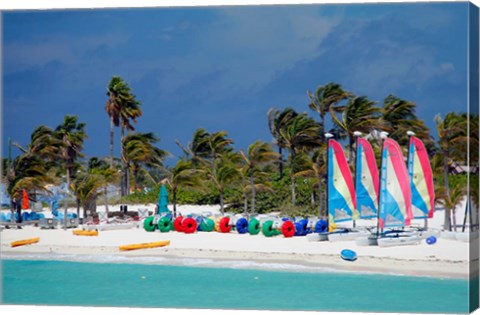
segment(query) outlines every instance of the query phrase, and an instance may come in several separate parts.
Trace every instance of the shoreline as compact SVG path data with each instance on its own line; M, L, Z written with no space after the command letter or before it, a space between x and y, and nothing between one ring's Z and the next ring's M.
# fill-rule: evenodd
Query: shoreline
M435 244L429 245L424 241L417 245L398 246L394 247L358 246L354 241L326 242L309 242L304 236L288 238L282 236L266 237L260 234L254 235L236 233L198 232L187 234L171 231L166 233L154 232L146 232L141 221L129 229L100 231L98 236L77 236L72 234L72 229L65 230L60 228L49 230L31 226L25 226L21 229L0 229L0 259L26 259L61 260L83 262L126 263L141 264L155 264L200 267L234 268L272 270L298 272L336 272L358 274L373 274L460 279L469 279L470 265L478 262L470 262L470 244L454 240L439 238ZM162 241L169 240L171 244L166 247L128 251L120 251L118 246ZM208 212L218 214L217 206L181 206L178 210L184 213L197 213ZM356 251L358 259L353 262L341 260L340 253L344 248ZM40 237L39 243L11 248L11 242L28 239ZM440 229L443 216L439 213L428 222L430 227ZM143 208L149 208L148 204L131 206L133 211ZM116 206L111 206L113 212ZM372 224L367 221L362 224Z
M371 275L404 276L468 280L468 263L464 261L424 260L382 258L371 256L362 256L354 262L343 261L338 255L318 254L289 254L274 252L269 253L195 249L176 249L158 248L139 251L121 252L115 247L102 247L92 251L90 247L87 253L83 247L56 247L50 251L43 249L32 251L13 251L2 249L1 260L36 260L61 261L85 263L105 263L138 264L209 268L253 269L268 271L314 273L345 273L359 275Z

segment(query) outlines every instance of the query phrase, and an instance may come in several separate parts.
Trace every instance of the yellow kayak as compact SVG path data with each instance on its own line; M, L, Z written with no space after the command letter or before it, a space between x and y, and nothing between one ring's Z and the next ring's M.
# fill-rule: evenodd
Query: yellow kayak
M27 245L39 242L40 238L36 237L38 238L27 239L23 240L15 241L11 243L11 247L15 247L20 246Z
M74 230L71 232L75 235L84 236L98 236L98 234L99 234L97 230Z
M166 246L170 244L170 241L169 240L163 241L147 243L133 244L120 246L119 249L122 251L134 250L139 249L143 249L161 247Z

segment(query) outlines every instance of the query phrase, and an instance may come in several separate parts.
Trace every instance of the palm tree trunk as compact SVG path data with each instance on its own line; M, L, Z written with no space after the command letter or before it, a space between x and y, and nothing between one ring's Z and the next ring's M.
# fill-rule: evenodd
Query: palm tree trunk
M322 187L322 176L320 175L316 177L318 177L318 181L319 205L319 218L323 217L322 216L322 201L324 200L323 196Z
M113 168L113 159L114 141L114 126L113 117L111 117L110 122L110 168Z
M283 164L282 147L280 146L278 146L279 160L279 167L280 179L284 178L283 177Z
M138 187L137 180L139 169L139 167L135 162L134 167L133 174L134 190L137 191Z
M295 206L296 204L296 199L295 182L295 178L292 174L291 179L291 184L292 200L292 205Z
M353 148L354 144L354 138L351 136L349 136L349 161L350 167L353 171L354 169L355 163L354 156L354 152Z
M80 199L78 198L76 198L77 212L77 218L80 218Z
M456 209L454 208L452 208L450 212L451 212L452 215L453 229L455 233L457 231L456 224Z
M290 174L291 178L291 186L292 200L292 204L295 208L296 204L296 183L294 174L294 166L295 152L293 149L291 152Z
M447 199L450 199L450 192L448 174L448 157L447 152L444 152L444 164L443 168L444 174L444 184L446 196ZM450 210L450 209L445 208L445 213L444 226L445 230L451 231Z
M220 206L221 206L220 210L222 215L224 215L224 206L223 193L224 192L220 191Z
M108 197L107 192L108 194L107 186L105 186L104 189L104 196L105 208L107 219L108 217L109 212L108 201Z
M176 206L177 202L177 194L176 189L173 189L173 217L176 218L177 216Z
M248 212L248 196L246 192L244 194L244 214L246 215Z
M121 153L121 160L123 173L122 180L121 195L122 197L126 195L127 195L127 175L126 175L128 170L127 169L126 163L124 155L123 145L124 133L125 131L122 122L121 133L121 147L120 145Z
M319 113L320 119L319 124L319 128L320 138L323 143L325 140L325 134L324 117L325 115L320 112Z
M462 227L462 232L465 232L467 219L467 215L469 214L469 198L467 197L465 209L463 222ZM471 229L472 222L471 218L471 214L470 217L470 231Z
M125 172L125 183L126 195L129 195L130 193L130 172L129 163L126 163Z
M250 182L252 194L251 215L255 213L255 201L256 193L254 181L253 170L251 170L250 173Z

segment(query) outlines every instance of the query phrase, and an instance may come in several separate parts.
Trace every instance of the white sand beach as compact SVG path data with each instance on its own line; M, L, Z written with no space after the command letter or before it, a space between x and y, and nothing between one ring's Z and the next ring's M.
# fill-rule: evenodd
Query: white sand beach
M25 226L21 229L12 228L1 230L1 254L3 259L58 259L78 261L96 261L146 263L249 268L284 269L291 271L320 271L359 272L444 277L467 278L469 274L469 243L439 238L435 244L429 245L424 241L418 245L400 246L386 248L357 246L354 241L336 242L309 242L306 237L285 238L281 235L268 238L262 235L239 234L233 231L226 234L215 232L197 232L193 234L186 234L173 231L166 233L145 231L140 221L138 227L122 230L100 231L98 236L77 236L72 234L72 229L65 230L61 228L48 230L33 226ZM162 248L145 249L125 252L119 250L119 246L131 244L154 242L161 240L170 240L170 245ZM219 211L218 206L178 206L177 211L183 214L208 212L216 215ZM358 259L354 263L341 260L340 251L344 249L351 249L357 253ZM11 242L35 237L40 237L39 243L11 248ZM440 228L443 217L443 211L437 211L435 218L429 220L429 227ZM154 209L154 205L132 205L128 209L135 211L141 208ZM112 206L109 211L115 211L117 206ZM47 217L50 211L44 211Z

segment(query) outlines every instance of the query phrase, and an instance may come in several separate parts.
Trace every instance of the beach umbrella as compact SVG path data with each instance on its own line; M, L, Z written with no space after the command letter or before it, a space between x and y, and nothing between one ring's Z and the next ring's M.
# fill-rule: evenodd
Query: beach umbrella
M165 186L163 185L162 184L160 191L159 199L157 205L157 214L170 213L170 212L167 206L168 206L168 192Z
M22 193L22 209L29 209L29 203L28 196L26 190L23 190Z

